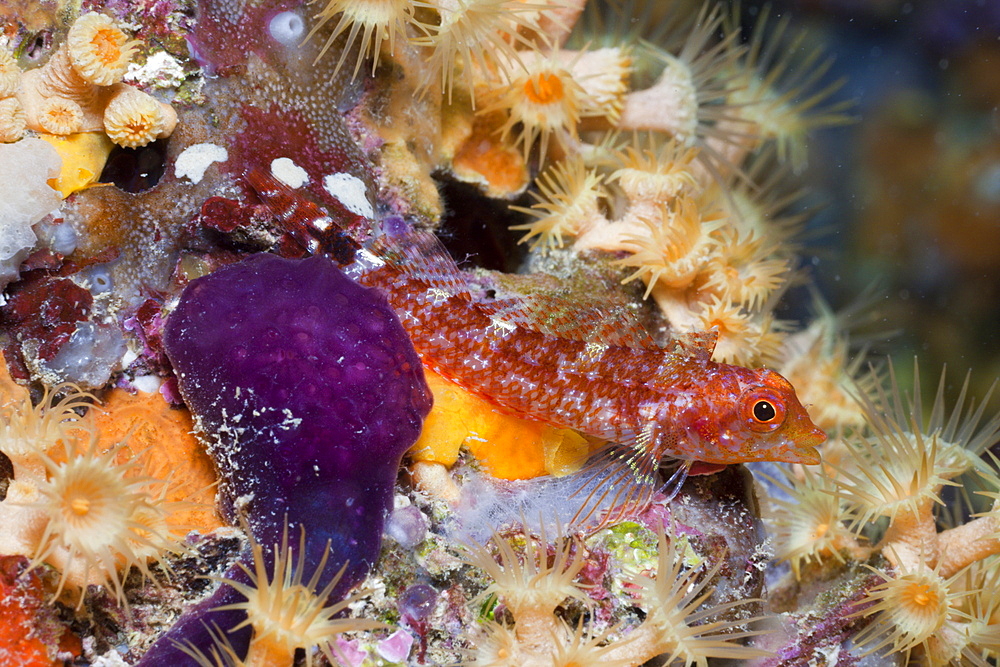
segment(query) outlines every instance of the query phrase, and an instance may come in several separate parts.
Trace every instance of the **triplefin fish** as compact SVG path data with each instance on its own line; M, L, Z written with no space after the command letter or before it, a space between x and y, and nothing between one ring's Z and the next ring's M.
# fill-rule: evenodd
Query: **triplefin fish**
M385 232L359 249L342 267L352 277L387 294L425 366L510 413L616 443L619 457L637 477L653 479L662 461L672 459L721 465L760 461L818 464L817 447L827 436L813 424L790 383L776 372L715 362L711 359L718 334L712 331L683 335L664 346L658 345L628 311L590 304L567 306L546 295L490 297L459 267L433 234L410 229L394 236ZM314 214L325 217L318 206Z

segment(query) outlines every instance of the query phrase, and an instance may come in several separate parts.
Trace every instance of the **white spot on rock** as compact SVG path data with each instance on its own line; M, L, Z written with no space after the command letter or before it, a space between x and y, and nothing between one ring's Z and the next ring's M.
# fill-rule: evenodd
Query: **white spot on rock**
M187 178L193 183L200 183L210 165L216 162L225 162L228 158L228 152L224 147L211 143L199 143L187 147L176 159L174 169L178 178Z
M131 62L124 77L125 81L138 83L159 88L177 87L183 83L186 77L183 67L179 61L164 51L157 51L150 55L142 66Z
M153 393L159 391L162 381L157 375L141 375L134 378L132 383L140 392L147 393Z
M324 187L331 195L335 197L349 210L355 214L369 218L374 218L374 211L371 204L367 199L365 185L359 178L347 173L338 173L325 176L323 180Z
M289 158L284 157L274 159L271 163L271 172L274 177L292 188L299 188L305 185L309 180L309 176L305 169L302 168Z

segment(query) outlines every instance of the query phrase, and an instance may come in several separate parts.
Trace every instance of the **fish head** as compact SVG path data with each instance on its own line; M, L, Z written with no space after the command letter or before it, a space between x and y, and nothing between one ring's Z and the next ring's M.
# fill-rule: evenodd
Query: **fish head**
M798 399L791 384L779 374L767 369L749 369L729 366L724 389L704 392L715 399L712 406L703 406L703 415L712 415L707 419L703 419L696 429L699 442L698 453L690 458L710 463L731 464L758 461L769 461L808 464L818 464L821 459L816 448L826 440L826 434L814 424Z
M826 433L816 426L799 400L790 382L778 373L762 368L749 371L750 375L741 393L731 410L730 428L741 442L740 450L746 461L772 461L807 464L818 464L821 459L816 448L827 440Z

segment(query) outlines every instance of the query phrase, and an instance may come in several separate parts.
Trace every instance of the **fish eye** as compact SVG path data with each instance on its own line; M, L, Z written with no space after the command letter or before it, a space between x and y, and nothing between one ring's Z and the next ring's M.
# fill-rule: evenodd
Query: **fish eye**
M751 430L762 433L772 432L782 425L786 416L785 404L781 397L770 388L759 387L744 394L743 401L743 413L747 425Z
M773 405L768 400L760 400L753 406L753 415L756 420L762 423L766 423L771 421L778 415Z

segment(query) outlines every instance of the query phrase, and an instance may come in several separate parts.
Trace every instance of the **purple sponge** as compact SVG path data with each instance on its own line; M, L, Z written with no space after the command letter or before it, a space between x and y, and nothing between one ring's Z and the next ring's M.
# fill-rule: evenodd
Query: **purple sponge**
M322 256L293 261L262 253L191 282L165 327L164 343L186 401L218 467L223 513L231 520L244 515L256 540L266 547L279 542L287 521L294 545L302 525L306 532L306 566L315 567L330 542L330 561L318 586L323 587L345 562L347 567L334 595L339 596L362 579L378 557L384 518L390 506L401 457L416 439L432 403L419 358L391 307L380 292L354 283ZM175 641L188 641L207 649L206 609L234 600L234 590L225 585L153 646L142 664L185 664L185 657L174 650ZM242 619L231 611L207 615L224 631Z

